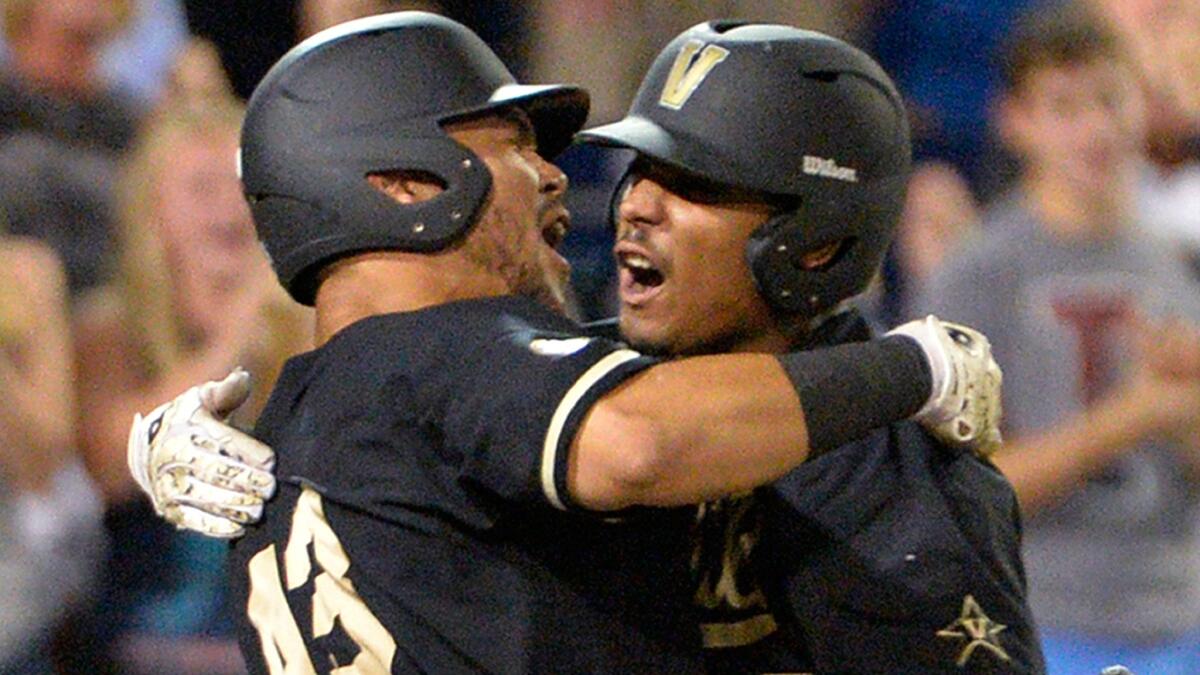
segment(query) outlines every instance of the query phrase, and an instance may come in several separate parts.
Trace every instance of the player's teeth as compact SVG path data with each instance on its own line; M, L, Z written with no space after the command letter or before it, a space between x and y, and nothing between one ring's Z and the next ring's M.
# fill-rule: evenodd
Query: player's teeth
M650 262L644 257L637 255L627 255L624 259L625 264L630 267L643 270L648 270L653 268Z

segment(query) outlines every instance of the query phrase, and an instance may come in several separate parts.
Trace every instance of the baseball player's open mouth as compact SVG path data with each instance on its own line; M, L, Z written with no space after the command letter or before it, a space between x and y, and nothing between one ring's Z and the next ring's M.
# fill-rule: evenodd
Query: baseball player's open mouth
M570 226L570 222L569 215L562 215L542 227L542 238L551 248L556 249L563 241Z
M642 304L648 301L660 291L665 280L664 274L645 256L639 253L628 251L617 252L617 258L619 278L619 292L622 302L634 306Z
M619 255L619 263L622 269L627 270L632 277L634 285L648 288L657 287L663 283L663 275L648 259L641 255L629 253L624 253Z
M558 249L559 244L562 244L571 226L571 215L563 213L545 225L541 227L541 239L552 249Z

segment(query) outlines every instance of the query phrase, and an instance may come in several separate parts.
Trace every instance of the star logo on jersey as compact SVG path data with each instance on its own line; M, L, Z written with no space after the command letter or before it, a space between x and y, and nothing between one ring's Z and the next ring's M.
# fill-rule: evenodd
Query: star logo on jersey
M999 643L998 634L1006 629L1005 625L994 622L985 614L973 596L968 594L964 599L960 616L953 622L935 634L940 638L966 642L955 663L962 668L977 650L981 648L992 653L998 658L1004 661L1009 661L1010 657Z

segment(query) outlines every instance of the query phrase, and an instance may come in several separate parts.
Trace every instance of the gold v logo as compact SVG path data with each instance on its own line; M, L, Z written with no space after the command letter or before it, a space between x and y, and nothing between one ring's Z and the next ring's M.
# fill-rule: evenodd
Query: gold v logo
M705 46L700 40L690 40L685 44L676 58L661 95L659 102L662 106L676 110L680 110L712 69L730 54L727 49L714 45Z

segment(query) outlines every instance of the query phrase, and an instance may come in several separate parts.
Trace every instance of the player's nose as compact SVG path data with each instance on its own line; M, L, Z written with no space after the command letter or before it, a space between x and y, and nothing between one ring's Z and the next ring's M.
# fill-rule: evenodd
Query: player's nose
M541 182L541 190L545 194L560 198L564 195L568 188L569 180L565 173L554 163L545 159L541 159L539 167L539 175Z
M617 211L619 221L619 225L636 226L651 226L661 224L664 218L663 198L666 192L663 186L651 179L644 177L635 177L626 186L621 196Z

